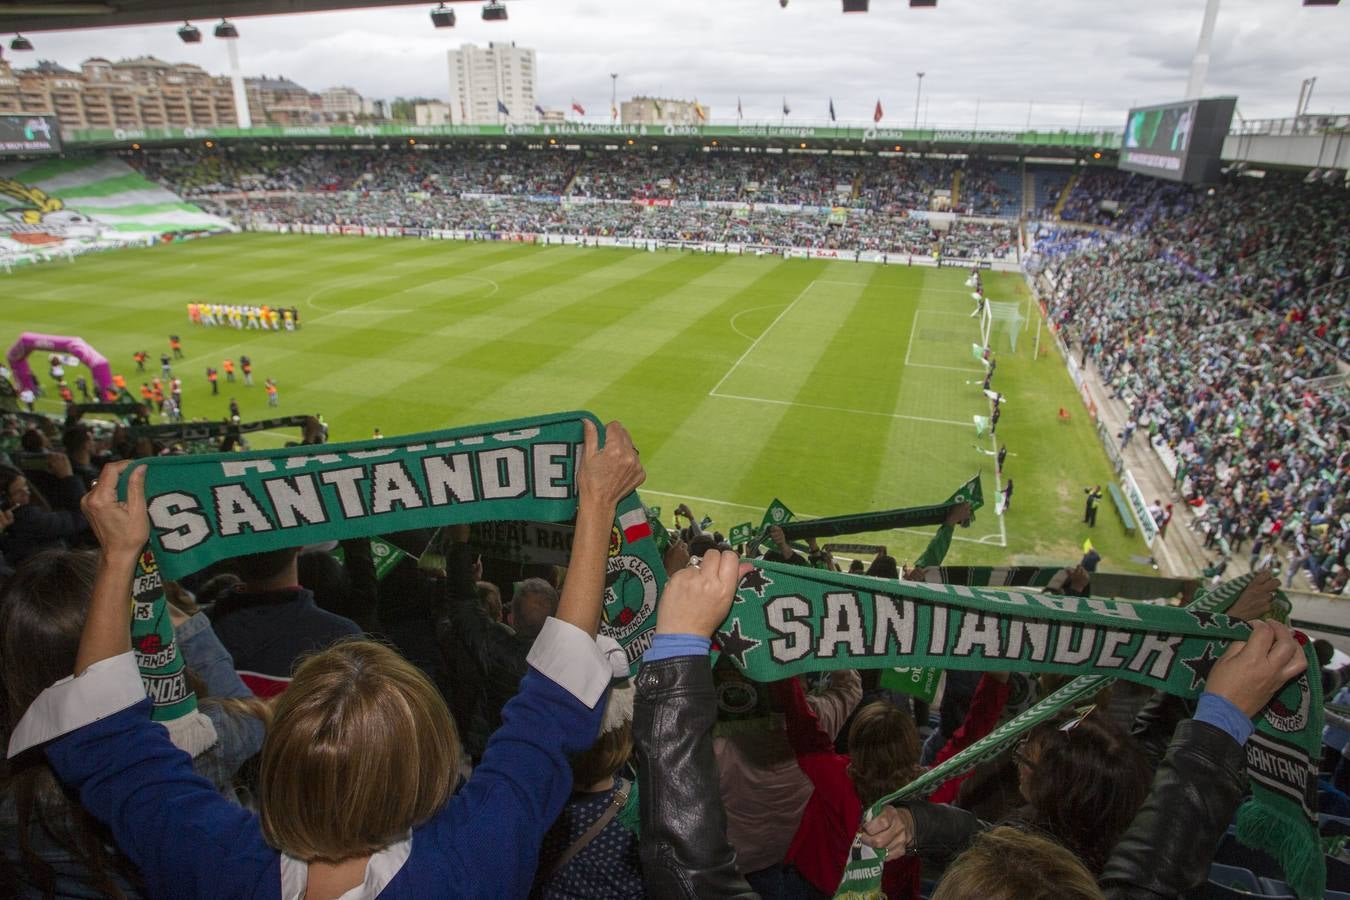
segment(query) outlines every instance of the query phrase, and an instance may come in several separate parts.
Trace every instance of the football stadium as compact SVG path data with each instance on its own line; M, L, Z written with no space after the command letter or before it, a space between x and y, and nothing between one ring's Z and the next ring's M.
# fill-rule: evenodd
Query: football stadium
M884 92L872 106L825 93L814 118L793 98L811 87L714 87L689 63L690 100L590 59L593 98L556 73L586 42L572 13L538 3L130 0L0 5L0 291L0 650L8 755L0 798L0 892L14 897L606 897L1177 898L1350 897L1350 277L1350 116L1330 112L1344 70L1333 52L1282 119L1231 61L1233 35L1278 26L1315 56L1350 32L1335 0L1280 0L1280 15L1243 0L1149 7L1188 46L1176 77L1038 112L1022 100L933 96L938 58L900 87L861 71L888 34L976 33L988 24L953 0L800 2L726 11L725 34L857 42L855 60L819 66ZM345 78L374 92L413 75L361 70L409 30L407 60L432 59L437 82L388 100L253 72L364 35ZM656 8L616 13L605 34L660 27ZM229 71L158 57L219 48ZM1017 0L1051 15L1061 0Z

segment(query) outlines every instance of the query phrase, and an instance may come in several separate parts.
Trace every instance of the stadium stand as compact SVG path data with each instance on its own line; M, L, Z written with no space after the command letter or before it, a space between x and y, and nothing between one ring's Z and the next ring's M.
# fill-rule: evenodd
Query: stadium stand
M161 597L142 550L151 529L134 480L124 506L103 463L234 450L239 433L158 437L142 420L97 428L21 410L11 389L0 417L0 670L7 688L2 730L23 752L8 763L0 808L0 882L11 895L192 896L214 890L277 896L352 860L390 896L495 895L578 897L830 895L855 852L848 844L864 807L968 746L1056 687L1021 673L948 672L938 708L850 670L767 687L707 665L713 640L726 660L770 641L718 629L734 603L772 580L740 582L739 551L682 505L683 530L619 506L644 477L639 454L620 425L579 450L573 545L561 565L480 558L467 525L343 534L340 559L323 546L256 549L187 571ZM1097 168L1072 174L983 161L854 155L510 150L464 146L413 150L231 148L130 153L134 184L196 228L382 230L735 245L1018 263L1022 212L1039 214L1031 263L1055 331L1131 409L1131 431L1179 460L1177 483L1208 545L1331 594L1345 593L1350 536L1350 400L1343 377L1350 357L1350 204L1345 191L1290 175L1230 179L1209 193ZM1078 884L1081 896L1216 896L1280 890L1308 875L1240 845L1225 830L1245 798L1253 722L1308 661L1289 629L1264 622L1280 582L1258 575L1228 612L1252 625L1247 652L1181 660L1208 680L1198 700L1120 684L1058 710L999 757L883 810L875 827L902 852L876 868L891 897L919 898L941 871L946 896L1009 899ZM623 590L610 557L652 544L639 590L669 616L637 669L618 647L593 640L607 593ZM153 725L140 669L181 656L200 683L201 712ZM1329 730L1315 799L1330 812L1350 810L1350 733ZM904 572L883 549L866 574L891 587L938 571L963 510L954 502L923 560ZM26 709L95 691L122 704L34 738ZM804 555L768 528L773 580L834 567L827 553ZM1345 822L1327 816L1310 825L1311 869L1324 850L1343 854ZM1086 559L1057 583L1056 613L1092 591ZM245 540L273 529L217 488L215 518L248 518ZM157 540L192 534L192 510L174 496L181 529L156 525ZM1327 855L1328 896L1345 887L1346 863ZM326 426L305 418L302 445L326 446ZM290 475L267 483L274 505L302 484ZM1348 670L1327 665L1313 674L1334 694ZM1129 531L1135 512L1114 483L1108 494ZM956 195L954 219L927 216L948 190ZM322 513L297 493L297 529ZM127 641L131 618L165 627ZM346 821L382 823L376 835L343 831ZM259 478L289 450L254 460ZM377 461L367 443L339 451ZM351 798L315 784L353 784ZM1021 209L1028 176L1037 209Z
M1103 198L1121 202L1119 236L1048 231L1038 243L1054 293L1048 299L1051 318L1094 364L1111 391L1126 402L1140 434L1173 450L1183 467L1178 477L1184 499L1199 511L1194 524L1224 559L1247 550L1253 567L1282 561L1287 583L1304 571L1316 589L1341 593L1347 584L1346 553L1350 546L1350 508L1338 476L1350 461L1350 398L1344 375L1350 344L1344 305L1346 268L1350 261L1350 206L1344 190L1273 173L1260 181L1241 178L1210 194L1135 184L1136 176L1102 174L1083 178L1065 211L1093 217Z

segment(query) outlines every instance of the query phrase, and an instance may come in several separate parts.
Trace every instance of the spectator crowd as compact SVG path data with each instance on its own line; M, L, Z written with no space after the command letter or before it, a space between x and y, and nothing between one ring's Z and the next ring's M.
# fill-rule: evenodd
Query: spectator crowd
M123 429L101 436L72 423L52 450L56 422L10 415L4 423L12 456L0 489L11 505L0 517L5 582L0 600L0 667L5 673L4 731L10 747L0 808L0 879L7 896L518 897L829 897L851 856L850 842L864 808L982 737L1058 683L1005 673L951 673L934 711L865 670L761 685L707 656L741 579L740 554L681 505L688 527L664 534L668 583L658 605L656 635L634 678L618 645L597 635L616 503L644 480L638 449L618 422L608 426L603 449L590 425L577 467L578 509L567 567L483 559L467 526L383 535L406 555L380 576L370 540L281 549L226 560L165 586L175 645L190 670L209 739L155 724L130 649L132 576L149 532L142 476L129 460L175 451L173 444L130 443ZM867 844L889 849L883 880L887 897L950 899L1174 897L1205 883L1216 855L1246 853L1224 833L1246 791L1244 744L1268 699L1305 664L1292 632L1263 620L1278 583L1258 575L1230 612L1253 623L1251 639L1216 664L1198 704L1124 687L1037 726L1012 750L918 799L894 803L865 827ZM812 541L809 560L772 527L766 561L838 568ZM882 553L861 573L880 580L923 576ZM956 505L939 531L937 561L970 507ZM1078 570L1064 589L1087 596L1090 576ZM1350 801L1327 783L1322 802L1342 810ZM317 420L304 428L304 444L324 442ZM132 464L125 502L114 486Z
M1123 440L1143 438L1164 445L1179 460L1178 484L1185 500L1199 513L1194 523L1222 561L1242 553L1253 567L1282 566L1287 584L1302 574L1316 590L1343 594L1350 579L1350 395L1344 374L1350 357L1350 270L1350 200L1344 188L1271 173L1261 180L1238 176L1212 191L1196 191L1121 172L1082 178L1065 207L1064 218L1098 209L1103 198L1121 204L1109 215L1119 227L1110 234L1047 229L1036 247L1037 261L1054 286L1048 297L1051 319L1131 411Z
M0 891L8 897L264 897L816 898L832 896L848 863L885 847L884 895L939 900L1091 900L1199 896L1239 878L1278 891L1283 873L1270 857L1239 845L1229 828L1249 791L1247 747L1257 716L1307 663L1295 633L1266 618L1280 579L1258 573L1228 612L1252 631L1214 661L1194 702L1119 683L1033 727L1013 748L862 823L863 810L978 741L1066 679L1004 672L947 672L932 705L874 671L839 671L758 683L712 653L754 545L734 548L682 504L683 529L657 528L667 583L657 605L655 635L636 672L600 626L617 508L646 478L638 448L621 424L588 429L575 461L576 514L566 565L526 564L481 553L469 526L408 531L229 558L164 585L174 650L186 663L202 716L190 730L156 724L132 651L133 580L150 532L141 460L195 449L132 427L105 429L13 410L0 417L0 720L10 753L0 777ZM1047 227L1036 248L1052 322L1133 412L1124 440L1149 438L1177 456L1180 488L1218 548L1343 591L1350 538L1350 400L1344 387L1347 206L1344 195L1290 178L1231 182L1211 196L1095 174L1075 181L1062 216L1112 216L1111 234ZM572 152L471 150L368 153L308 151L144 154L137 164L183 193L252 221L719 242L991 257L1016 252L1012 228L965 221L937 233L907 205L954 181L956 162L887 157L707 155L707 166L633 152L618 163ZM1316 797L1331 889L1349 890L1350 736L1330 737ZM880 583L926 578L971 510L956 504L916 569L884 553L849 570ZM1018 204L1006 169L962 168L971 211L998 212ZM770 527L765 561L840 570L843 561ZM1092 574L1077 566L1059 591L1089 598ZM1325 687L1343 681L1329 645L1317 647ZM310 419L299 443L324 445L327 428ZM837 218L753 203L848 209Z

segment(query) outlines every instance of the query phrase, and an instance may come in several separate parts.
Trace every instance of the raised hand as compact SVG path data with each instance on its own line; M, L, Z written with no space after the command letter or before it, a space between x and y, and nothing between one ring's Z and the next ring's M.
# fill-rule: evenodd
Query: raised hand
M1228 612L1231 617L1250 622L1261 618L1269 612L1275 594L1280 588L1279 580L1266 569L1255 574Z
M951 525L967 525L971 517L971 504L968 502L962 502L950 508L947 514L944 524Z
M645 481L645 471L641 464L638 453L627 430L617 421L610 422L606 427L605 447L600 448L596 426L588 419L583 421L584 445L576 477L580 503L596 503L611 508Z
M730 609L741 573L739 557L733 552L710 549L703 555L701 566L684 568L672 574L658 604L656 632L660 633L691 634L709 637L725 619Z
M1306 670L1306 657L1292 631L1279 623L1257 620L1251 623L1251 633L1247 641L1234 641L1213 668L1205 684L1206 691L1226 698L1250 718L1257 716L1286 683Z
M915 840L915 822L912 814L907 810L886 806L874 818L863 825L863 843L874 848L885 848L888 854L892 856L903 855Z
M142 464L133 471L128 482L126 501L117 499L117 484L122 473L133 461L122 461L104 466L94 487L81 499L81 508L106 556L133 560L139 556L149 536L149 523L146 508L145 489L146 467Z

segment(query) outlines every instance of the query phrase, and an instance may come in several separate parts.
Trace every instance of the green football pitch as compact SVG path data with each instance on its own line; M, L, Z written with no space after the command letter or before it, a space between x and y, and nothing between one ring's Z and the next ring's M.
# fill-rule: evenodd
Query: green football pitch
M1091 532L1081 525L1083 486L1111 481L1110 467L1047 332L1039 359L1032 359L1039 320L1020 276L985 273L986 292L994 302L1019 302L1027 320L1013 352L1008 333L993 332L998 365L994 386L1007 396L996 439L1009 447L1002 480L994 473L993 439L977 438L972 416L990 414L971 344L980 338L964 270L678 252L337 237L236 235L24 268L1 278L0 336L7 344L23 330L82 336L126 375L133 394L155 372L171 332L182 335L186 358L176 363L187 418L223 419L235 397L246 420L322 412L336 441L367 439L377 427L387 436L572 409L623 421L633 434L649 474L642 497L669 512L682 500L721 529L760 518L776 496L802 518L940 502L973 473L982 471L987 504L970 528L958 531L948 564L1076 561L1089 534L1112 571L1149 571L1131 556L1146 554L1142 541L1128 537L1109 502ZM185 305L193 300L297 306L303 328L293 333L190 326ZM255 387L227 383L212 397L204 370L243 354L254 360ZM924 530L840 539L884 544L902 561L914 559L928 540ZM1008 514L994 515L994 493L1011 476L1016 484ZM270 377L280 385L280 410L268 409L262 382ZM277 446L295 434L253 434L254 446ZM147 376L136 375L132 353L150 352Z

